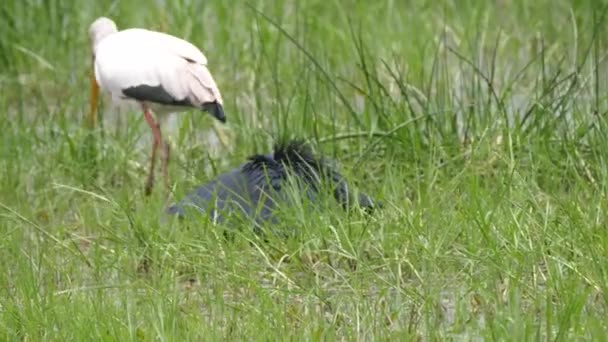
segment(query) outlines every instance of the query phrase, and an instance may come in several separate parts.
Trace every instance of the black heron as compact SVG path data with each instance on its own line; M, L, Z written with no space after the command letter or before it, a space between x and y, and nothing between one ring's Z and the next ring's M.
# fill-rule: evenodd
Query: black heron
M285 143L276 144L272 153L254 155L249 157L247 162L219 176L196 189L179 202L166 209L169 214L185 217L192 213L196 215L206 215L215 222L223 222L236 214L241 214L255 222L257 226L266 223L275 224L279 222L277 210L293 204L293 193L287 189L297 189L297 195L318 205L321 189L331 189L333 197L344 209L358 207L369 213L381 205L364 193L355 194L344 178L328 161L313 154L309 145L300 140L292 140Z

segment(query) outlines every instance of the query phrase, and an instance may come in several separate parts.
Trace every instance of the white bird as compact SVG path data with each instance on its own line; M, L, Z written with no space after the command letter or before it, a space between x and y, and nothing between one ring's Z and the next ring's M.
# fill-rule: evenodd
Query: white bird
M89 35L93 58L93 69L91 81L90 125L94 127L99 88L117 98L137 101L141 106L146 121L152 130L154 139L149 173L145 187L145 194L150 195L154 181L154 170L157 148L162 145L161 165L166 185L169 186L168 173L167 169L169 158L170 147L162 138L159 121L167 114L196 108L207 112L222 122L226 121L221 94L207 66L207 59L199 49L189 42L168 34L138 28L134 28L118 31L114 21L101 16L93 22L89 29Z

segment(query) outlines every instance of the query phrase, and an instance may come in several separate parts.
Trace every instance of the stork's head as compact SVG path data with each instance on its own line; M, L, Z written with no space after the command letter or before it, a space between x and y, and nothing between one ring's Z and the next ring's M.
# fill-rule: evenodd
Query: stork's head
M89 38L92 50L94 50L95 46L106 37L111 34L117 32L117 27L115 23L111 19L104 17L100 17L94 21L91 25L89 29Z
M89 120L92 129L95 125L95 118L97 107L97 103L99 92L99 86L96 81L94 69L95 55L95 48L104 38L118 31L115 23L112 20L105 17L100 17L92 23L89 29L89 37L92 55L91 59L93 63L91 67L90 79L91 85Z

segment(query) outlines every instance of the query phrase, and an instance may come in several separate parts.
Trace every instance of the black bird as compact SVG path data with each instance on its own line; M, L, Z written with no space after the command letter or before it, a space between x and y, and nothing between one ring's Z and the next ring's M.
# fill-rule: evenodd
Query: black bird
M166 212L184 217L190 213L202 214L217 222L223 222L239 213L254 221L258 226L265 223L278 224L277 210L285 205L293 205L294 192L287 189L297 189L296 194L316 205L320 201L320 192L325 186L329 186L336 201L344 208L359 207L368 212L379 206L372 198L364 194L355 195L350 189L346 181L339 172L329 165L328 161L316 157L305 142L298 140L293 140L275 145L273 153L263 155L259 154L249 157L247 162L217 177L208 183L201 186L177 203L168 208Z

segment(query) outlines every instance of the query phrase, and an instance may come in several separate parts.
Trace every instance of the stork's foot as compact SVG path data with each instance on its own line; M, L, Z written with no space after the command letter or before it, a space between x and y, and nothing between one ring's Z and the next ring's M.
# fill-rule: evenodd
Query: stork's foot
M151 159L149 171L147 179L145 184L144 191L145 196L149 196L151 194L154 183L155 173L155 166L156 152L158 144L155 139L155 141L153 144Z
M151 195L154 182L154 178L153 175L150 175L147 179L144 189L144 194L147 196Z
M161 166L163 174L165 186L168 193L169 192L171 191L171 183L169 177L168 169L168 165L170 157L170 148L169 144L165 141L162 145Z

